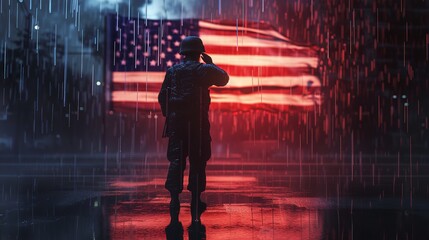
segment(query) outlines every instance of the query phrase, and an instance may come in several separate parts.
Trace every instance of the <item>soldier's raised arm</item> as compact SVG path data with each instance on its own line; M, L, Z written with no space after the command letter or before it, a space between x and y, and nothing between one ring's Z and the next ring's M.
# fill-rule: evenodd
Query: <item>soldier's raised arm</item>
M206 64L203 65L204 71L204 79L207 80L209 85L224 86L228 83L229 79L229 75L222 69L214 64L211 57L207 54L205 53L201 53L201 57L202 59Z

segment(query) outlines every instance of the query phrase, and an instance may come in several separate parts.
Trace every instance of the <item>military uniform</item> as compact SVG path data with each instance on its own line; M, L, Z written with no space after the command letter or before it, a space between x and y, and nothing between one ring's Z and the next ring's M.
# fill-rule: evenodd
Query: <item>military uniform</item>
M183 175L186 165L186 157L189 157L190 166L188 191L200 193L205 191L206 183L206 175L205 173L206 163L211 156L211 145L210 126L208 115L210 102L209 87L213 85L220 86L226 85L229 79L228 74L223 70L212 63L206 64L195 61L185 59L185 61L170 68L167 72L158 97L162 112L166 119L163 136L169 137L167 157L170 163L165 186L170 192L181 193L183 189Z

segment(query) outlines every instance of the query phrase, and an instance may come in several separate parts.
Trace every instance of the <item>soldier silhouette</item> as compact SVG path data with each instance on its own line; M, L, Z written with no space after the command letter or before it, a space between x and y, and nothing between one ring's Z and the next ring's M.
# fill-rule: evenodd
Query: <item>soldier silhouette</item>
M201 214L206 210L206 204L200 200L201 193L206 189L206 164L211 156L211 146L210 125L208 115L210 100L209 87L213 85L224 86L228 83L229 77L226 72L214 64L211 57L205 53L205 48L201 39L195 36L188 36L181 41L180 52L184 60L167 70L158 98L163 114L166 118L163 136L169 138L167 153L167 157L170 162L165 187L171 194L170 209L171 222L178 222L180 207L179 195L183 189L183 177L186 166L186 158L189 157L189 175L187 188L192 194L191 207L192 223L199 223ZM205 63L200 63L200 56Z

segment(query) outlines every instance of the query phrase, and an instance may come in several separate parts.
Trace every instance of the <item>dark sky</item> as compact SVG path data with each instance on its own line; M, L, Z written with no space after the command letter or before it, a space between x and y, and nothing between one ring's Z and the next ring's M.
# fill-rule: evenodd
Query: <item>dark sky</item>
M14 47L13 40L17 38L17 32L31 28L31 38L37 43L48 33L56 33L59 44L68 44L68 50L72 53L69 59L69 64L79 65L81 60L85 61L86 66L103 64L91 54L91 49L104 38L104 16L108 13L117 13L124 16L138 17L152 19L170 19L193 18L218 19L242 19L246 13L246 20L271 20L276 14L276 10L271 7L276 0L238 0L234 1L218 0L149 0L145 1L137 0L22 0L0 0L0 20L2 24L0 31L0 43L4 50L5 44L9 48ZM25 15L30 14L31 26L26 26ZM81 70L91 75L91 67L86 67ZM83 54L83 58L79 57L73 58L74 55L78 55ZM85 39L83 45L81 39ZM100 76L101 72L95 74Z

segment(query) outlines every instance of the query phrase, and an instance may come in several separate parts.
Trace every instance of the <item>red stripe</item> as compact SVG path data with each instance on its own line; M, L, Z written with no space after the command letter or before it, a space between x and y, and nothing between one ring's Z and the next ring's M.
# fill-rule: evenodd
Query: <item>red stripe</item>
M244 66L221 65L217 65L221 68L227 72L231 76L252 76L256 77L281 76L301 76L305 74L314 75L314 69L310 67L300 68L276 67L266 67L248 66L242 67Z
M238 27L244 27L257 29L264 30L274 30L273 26L268 23L262 22L245 21L243 25L243 21L239 19L238 21ZM211 21L207 21L205 22L216 24L229 26L236 27L237 25L237 24L236 20L213 20Z
M296 49L274 48L264 48L244 47L240 47L238 44L238 48L234 46L228 47L223 46L219 46L205 45L205 49L207 53L217 54L238 55L255 55L278 56L301 57L317 57L314 51L310 51L306 49Z
M299 77L303 75L316 75L316 70L310 66L306 67L282 67L260 66L240 66L228 65L218 64L214 63L219 67L226 71L229 76L242 76L255 77L255 81L257 81L257 77L283 76L288 76L292 77L294 76ZM114 71L117 72L123 72L121 71ZM143 73L145 71L139 71Z
M299 95L315 93L320 91L320 87L312 87L310 88L302 86L281 87L275 86L260 86L256 85L253 87L231 88L225 87L213 87L209 89L212 93L235 94L239 95L242 94L247 94L261 92L259 91L263 90L263 94L276 93L282 93L294 95ZM143 91L154 92L158 93L161 88L161 83L158 84L154 83L150 83L146 85L145 83L133 83L130 82L126 83L113 83L113 91Z

